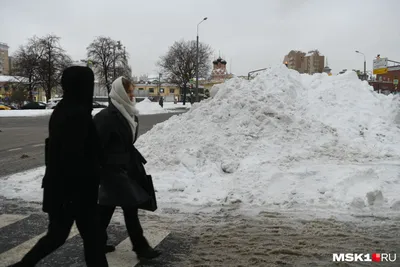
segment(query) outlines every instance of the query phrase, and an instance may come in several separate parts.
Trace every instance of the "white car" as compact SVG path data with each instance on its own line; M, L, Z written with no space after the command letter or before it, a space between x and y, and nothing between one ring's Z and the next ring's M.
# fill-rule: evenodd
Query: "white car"
M46 105L46 109L54 109L54 108L62 98L52 98L51 100L50 98Z

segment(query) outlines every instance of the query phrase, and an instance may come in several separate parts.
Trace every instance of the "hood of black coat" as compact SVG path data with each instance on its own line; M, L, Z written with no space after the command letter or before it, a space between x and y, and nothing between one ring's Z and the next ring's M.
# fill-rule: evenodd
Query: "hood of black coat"
M65 69L62 75L61 82L62 87L63 91L63 100L64 104L72 104L82 106L86 108L92 109L93 104L94 82L94 73L90 68L81 66L72 66Z

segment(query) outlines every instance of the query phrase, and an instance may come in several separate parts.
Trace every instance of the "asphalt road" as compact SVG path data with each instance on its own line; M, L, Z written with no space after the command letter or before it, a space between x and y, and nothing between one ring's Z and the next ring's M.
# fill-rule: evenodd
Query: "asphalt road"
M0 177L23 171L44 165L44 141L47 136L49 116L41 116L37 117L0 117ZM166 120L179 113L168 113L164 114L144 115L139 116L140 121L139 134L140 135L148 131L156 124Z

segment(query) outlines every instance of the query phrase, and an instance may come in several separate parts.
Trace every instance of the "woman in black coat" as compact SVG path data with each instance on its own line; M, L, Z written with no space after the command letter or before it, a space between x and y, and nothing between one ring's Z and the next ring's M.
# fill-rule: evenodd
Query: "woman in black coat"
M106 230L110 222L116 206L122 207L123 212L128 233L132 243L133 249L139 258L154 258L162 254L151 247L143 234L143 230L138 217L138 208L145 203L151 198L149 194L141 185L140 180L146 174L142 172L140 166L144 160L140 154L133 145L137 137L138 129L138 120L137 116L138 112L135 107L134 88L132 83L124 77L120 77L113 82L110 94L111 103L94 117L94 121L103 147L102 174L99 191L99 212L101 225L104 227L105 243L104 245L106 252L114 251L115 247L107 244L107 235Z

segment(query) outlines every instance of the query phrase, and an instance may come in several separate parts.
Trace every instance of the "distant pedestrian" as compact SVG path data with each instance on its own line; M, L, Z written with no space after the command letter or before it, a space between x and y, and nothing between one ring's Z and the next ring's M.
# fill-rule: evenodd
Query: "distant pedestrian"
M163 108L163 97L160 97L159 101L159 105Z
M107 234L106 230L110 222L116 207L121 206L123 211L127 230L133 246L133 251L135 251L139 259L143 258L148 259L158 257L161 253L151 247L144 236L138 215L138 209L143 207L145 203L152 203L153 196L155 196L154 187L150 193L148 189L143 187L143 182L147 177L143 165L145 162L144 158L134 146L138 133L139 122L137 117L138 111L135 106L134 87L132 83L127 79L123 77L119 77L113 82L111 91L109 95L111 100L109 106L97 114L94 119L100 138L102 145L104 158L102 168L102 176L99 193L99 201L100 221L103 227L104 238L102 240L107 240ZM115 246L107 245L106 241L103 244L106 251L110 252L115 250ZM148 209L153 211L157 208L152 208Z
M103 242L98 238L103 238L99 233L97 210L99 179L99 165L98 152L99 146L97 133L91 116L93 99L94 75L91 69L86 67L74 66L66 69L63 73L61 83L64 93L63 98L55 108L50 118L49 127L49 136L46 140L45 149L45 161L46 169L42 184L43 192L43 211L48 213L49 219L48 231L24 257L20 262L11 266L28 267L35 266L38 262L64 244L70 234L71 228L75 222L83 240L85 261L88 267L107 267L108 263L103 248L99 245Z

